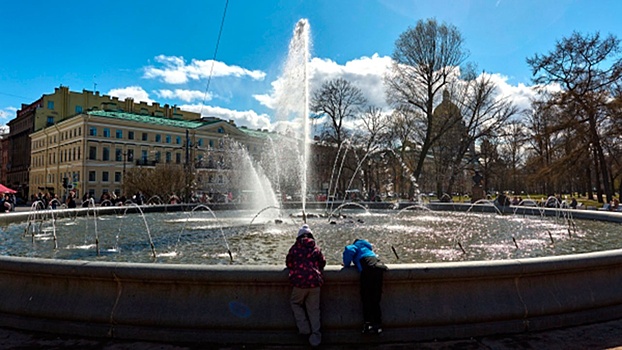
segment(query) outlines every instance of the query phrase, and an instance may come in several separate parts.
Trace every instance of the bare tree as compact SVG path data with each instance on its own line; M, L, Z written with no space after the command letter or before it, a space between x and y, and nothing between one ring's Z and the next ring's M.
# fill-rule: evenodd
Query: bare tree
M384 169L382 155L388 147L388 116L384 114L381 108L374 106L368 106L364 113L360 115L359 120L362 126L354 131L353 143L357 149L361 149L362 153L361 160L363 163L361 168L365 177L366 192L370 194L369 198L373 198L381 188L381 177Z
M388 118L388 125L385 138L386 144L391 154L386 157L387 160L393 158L393 162L387 164L393 171L393 179L390 180L394 185L396 193L403 192L408 189L410 195L413 190L412 185L413 180L418 181L413 174L413 170L415 166L414 162L417 157L414 154L418 153L417 145L414 140L418 139L418 129L416 121L422 119L411 116L419 112L411 109L406 108L402 109L396 109Z
M519 173L523 163L523 159L524 147L527 141L527 132L525 124L522 120L515 120L508 123L506 127L501 132L500 137L503 141L500 150L501 157L505 159L505 163L510 166L511 178L511 185L514 192L517 193L521 190L525 190L524 184L518 180L521 178Z
M603 146L603 133L600 126L609 124L605 121L609 116L606 112L605 106L610 99L612 90L619 85L622 78L622 58L620 58L620 43L618 39L611 35L601 39L599 33L585 36L575 32L572 36L558 41L553 51L546 55L537 55L527 59L527 63L531 66L534 77L534 82L538 84L558 84L563 90L554 95L554 103L561 108L572 112L573 121L565 120L569 128L576 129L581 125L585 125L589 142L593 155L593 167L596 172L596 180L603 184L598 186L599 195L598 200L602 202L601 194L603 190L608 202L612 199L613 192Z
M455 180L467 164L463 161L467 152L474 147L475 143L484 136L496 134L508 121L518 113L518 109L508 97L500 96L496 86L490 75L482 74L478 77L456 84L456 98L462 117L461 121L455 124L453 128L460 127L461 138L457 148L452 153L450 175L448 186L448 193L452 191Z
M360 89L353 85L348 81L342 78L338 78L323 83L320 89L314 91L311 100L311 110L316 113L325 115L328 119L322 135L325 140L336 143L338 148L346 137L348 132L344 125L344 120L357 117L363 107L367 102Z
M415 27L407 29L396 41L393 57L394 62L391 70L385 79L387 86L388 101L398 109L418 111L418 113L411 113L410 116L420 118L423 136L420 142L416 163L413 172L414 177L418 180L422 173L426 156L437 139L452 126L451 122L445 125L435 125L434 108L439 101L439 91L456 78L457 67L465 60L467 55L463 47L463 37L455 26L437 23L435 19L419 20Z
M483 178L483 187L485 192L487 192L493 187L499 188L499 174L498 170L499 166L499 159L497 139L490 137L483 137L480 147L479 158L481 165L481 170Z
M172 194L179 195L185 194L187 189L194 190L195 175L194 171L186 171L182 165L172 164L158 164L155 168L139 167L131 168L125 174L123 188L124 193L130 195L139 191L148 198L155 196L166 202Z

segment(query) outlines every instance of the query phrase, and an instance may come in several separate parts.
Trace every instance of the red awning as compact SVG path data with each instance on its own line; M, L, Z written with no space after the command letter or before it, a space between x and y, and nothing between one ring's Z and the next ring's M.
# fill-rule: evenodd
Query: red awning
M5 186L1 184L0 185L0 193L15 193L18 192Z

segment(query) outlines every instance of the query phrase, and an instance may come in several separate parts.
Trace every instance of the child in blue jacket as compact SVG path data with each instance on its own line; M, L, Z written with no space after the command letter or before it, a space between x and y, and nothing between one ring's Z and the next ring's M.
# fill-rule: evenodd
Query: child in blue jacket
M364 325L363 329L363 333L378 334L382 332L381 323L381 311L380 304L382 292L383 279L383 275L387 268L379 259L377 255L374 253L372 245L367 240L357 239L351 244L346 246L343 253L343 264L346 268L353 263L361 273L360 284L360 291L363 308Z

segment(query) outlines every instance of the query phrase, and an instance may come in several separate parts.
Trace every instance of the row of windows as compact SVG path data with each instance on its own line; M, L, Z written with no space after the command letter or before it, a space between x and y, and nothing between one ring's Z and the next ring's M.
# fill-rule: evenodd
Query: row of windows
M103 128L101 131L103 137L108 138L112 138L112 133L110 128ZM89 136L98 136L98 127L89 127ZM116 129L114 134L116 139L122 139L124 138L123 134L125 133L120 129ZM173 143L173 136L167 133L164 137L164 143L170 144ZM127 140L135 140L135 135L134 131L127 131ZM149 141L149 133L143 132L141 135L141 141ZM162 134L155 134L154 138L154 142L163 142ZM182 144L182 136L175 136L174 143L180 145ZM201 138L198 142L202 144Z
M81 127L77 127L72 129L65 131L60 134L61 141L73 139L74 137L78 137L82 135L81 131L82 131ZM32 149L38 149L46 147L46 139L39 139L32 142ZM52 135L47 138L47 144L50 145L57 143L57 135Z
M110 172L108 171L102 171L100 177L101 175L101 180L98 180L97 173L99 172L95 171L89 171L88 176L88 181L91 182L95 182L99 181L103 182L110 182L111 178L110 177ZM112 175L114 176L113 181L116 183L120 183L122 180L122 173L118 171L117 171Z
M56 178L56 174L52 173L46 174L38 174L32 179L35 185L53 184L65 177L69 180L69 183L76 183L80 181L80 171L74 172L67 172L60 174L59 180ZM99 182L104 183L116 183L120 184L122 181L122 171L116 171L112 172L108 171L99 171L88 171L88 182L91 183ZM226 176L209 174L207 178L207 183L212 184L224 184L227 180ZM206 179L199 175L198 181L202 182ZM102 192L109 192L105 188ZM118 189L114 191L118 195ZM90 189L89 191L94 191L94 189Z
M80 171L74 172L66 172L61 174L59 179L56 178L56 174L52 173L44 174L38 174L31 180L35 185L52 184L56 183L56 181L66 177L68 178L70 183L79 182L80 180Z
M161 134L154 134L153 138L153 142L160 143L183 145L183 140L182 136L175 136L168 134L163 135ZM112 130L109 128L103 128L101 131L101 135L106 138L112 138ZM91 126L93 127L89 127L89 136L97 136L100 131L97 127ZM123 139L124 132L120 129L115 129L114 138L119 139ZM150 142L150 134L146 132L141 132L141 141ZM127 140L135 140L136 138L134 131L127 131ZM204 141L202 138L198 138L195 145L199 147L204 147ZM215 140L209 139L208 144L210 148L214 148L215 144ZM219 148L224 148L224 142L221 138L218 143ZM224 132L223 128L222 132Z
M79 105L76 105L75 108L75 113L77 114L82 113L83 109L83 107ZM54 110L54 101L48 101L47 104L47 108L50 110ZM49 121L49 116L48 118L48 123Z
M60 150L58 157L60 163L73 161L81 159L81 146L75 146L77 147L67 148ZM44 154L40 154L33 157L31 161L32 167L36 168L45 166L44 158L45 156ZM52 152L48 154L47 165L51 165L56 164L57 156L57 152Z
M98 158L98 146L89 146L89 160L111 161L111 151L110 147L103 146L102 149L101 158ZM135 159L135 154L134 149L127 149L125 153L119 148L115 148L114 161L120 162L124 160L128 162L133 162ZM162 151L157 151L153 152L146 150L141 150L140 160L145 161L149 160L149 154L152 153L156 162L162 161ZM180 164L181 162L181 152L174 152L166 151L164 154L166 163L171 163L173 160L173 153L175 156L175 163Z

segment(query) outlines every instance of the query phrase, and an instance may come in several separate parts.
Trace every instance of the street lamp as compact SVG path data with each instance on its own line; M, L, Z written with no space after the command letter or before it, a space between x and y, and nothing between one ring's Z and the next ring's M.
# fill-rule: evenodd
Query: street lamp
M126 168L127 153L125 150L123 153L122 151L123 161L123 181L125 180Z

